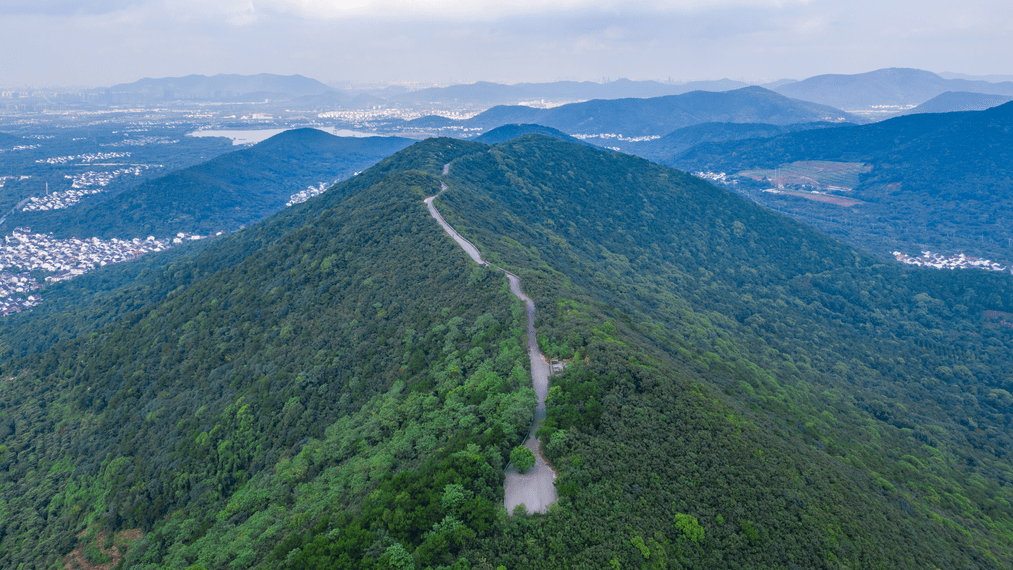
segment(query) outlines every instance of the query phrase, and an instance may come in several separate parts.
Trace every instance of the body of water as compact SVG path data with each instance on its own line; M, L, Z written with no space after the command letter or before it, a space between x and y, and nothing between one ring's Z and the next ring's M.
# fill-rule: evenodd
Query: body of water
M300 127L291 127L293 128L237 130L201 130L188 133L187 136L204 137L222 137L231 139L234 145L256 144L285 131ZM343 137L360 137L381 136L374 133L369 133L344 129L331 128L317 129L333 135Z

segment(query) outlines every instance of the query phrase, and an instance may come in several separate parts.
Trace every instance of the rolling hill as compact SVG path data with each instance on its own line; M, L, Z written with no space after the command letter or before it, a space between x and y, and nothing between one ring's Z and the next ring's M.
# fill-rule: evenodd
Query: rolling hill
M514 124L512 125L505 125L491 130L475 138L474 142L489 144L496 144L517 138L521 136L532 134L536 134L569 142L580 144L587 144L556 129L539 125L527 124Z
M978 272L935 272L882 264L842 243L686 174L634 157L529 134L494 146L442 138L419 142L323 194L158 270L140 286L120 288L117 302L134 308L101 321L101 303L89 309L76 337L0 363L0 505L0 566L52 566L70 558L134 568L261 568L592 567L728 568L741 567L1005 567L1011 562L1009 383L1013 335L1003 319L1013 311L1007 276ZM559 501L545 515L508 514L502 506L505 459L526 428L534 407L526 366L523 306L512 297L502 273L473 263L431 218L421 199L449 187L435 202L445 217L495 264L517 274L537 307L538 347L569 364L552 382L542 434L544 456L556 467ZM0 328L0 347L10 343L14 330Z
M425 105L430 104L483 106L519 104L528 101L546 100L554 102L565 101L581 101L595 99L647 98L681 94L693 91L727 91L747 87L746 83L726 79L714 81L696 81L679 84L663 83L655 81L632 81L628 79L620 79L602 83L586 81L563 81L507 85L489 82L482 82L423 89L394 96L393 100L405 105Z
M264 73L253 75L219 74L214 76L194 75L170 78L145 78L131 83L115 85L102 91L120 95L126 94L149 99L165 100L250 101L268 98L294 98L304 96L320 95L334 90L319 81L299 75L284 76Z
M702 144L667 162L674 166L689 170L737 172L756 168L766 169L801 161L829 161L870 164L871 169L848 196L866 203L857 207L845 208L759 192L750 194L757 200L798 216L849 242L886 256L895 251L914 254L927 250L950 254L961 253L996 260L1007 266L1013 259L1008 246L1013 236L1010 229L1011 183L1011 128L1013 124L1013 102L986 110L935 114L914 114L869 125L799 132L766 139Z
M10 219L10 225L21 225L67 237L104 237L171 236L181 232L205 235L219 231L231 231L260 220L282 209L291 196L310 185L327 184L347 178L411 144L411 140L394 137L337 137L315 129L297 129L281 133L250 148L227 153L202 164L180 170L147 182L101 200L89 200L74 208L34 213L19 213Z
M22 137L5 133L0 133L0 146L6 147L21 143L24 139Z
M847 110L864 109L877 105L919 105L950 90L983 94L1013 96L1013 82L996 83L978 80L956 79L945 79L934 73L922 70L905 68L888 68L852 75L832 74L820 75L774 88L776 92L786 96Z
M945 92L927 101L906 112L905 114L928 113L939 113L965 111L978 111L988 109L1009 102L1013 99L1013 95L991 95L978 93L958 92Z
M787 125L775 125L760 123L703 123L681 128L657 139L644 141L601 140L601 142L616 146L626 152L657 162L663 163L691 148L701 143L756 138L767 138L783 134L805 130L845 126L852 126L852 123L837 123L817 122L815 123L798 123Z
M747 87L722 93L697 91L679 95L642 99L597 100L545 109L517 106L500 106L494 107L462 123L467 126L491 129L505 124L522 123L545 125L570 134L616 134L628 137L661 136L683 127L708 122L763 123L779 125L819 121L840 122L856 119L834 108L790 99L759 87Z

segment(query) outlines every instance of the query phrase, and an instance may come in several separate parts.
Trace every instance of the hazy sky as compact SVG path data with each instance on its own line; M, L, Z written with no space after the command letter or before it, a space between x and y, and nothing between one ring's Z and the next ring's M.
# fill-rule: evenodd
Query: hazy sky
M1013 66L1013 1L955 2L951 0L689 0L624 2L603 0L382 0L0 0L0 86L111 85L141 78L224 73L302 74L327 82L471 82L479 80L506 82L615 78L688 80L728 78L750 80L799 79L822 73L857 73L885 67L907 67L972 74L1012 74Z

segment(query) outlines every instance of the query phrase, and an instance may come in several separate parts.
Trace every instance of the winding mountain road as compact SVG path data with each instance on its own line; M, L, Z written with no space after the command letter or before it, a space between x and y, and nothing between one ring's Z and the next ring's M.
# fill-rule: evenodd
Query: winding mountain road
M545 461L540 450L541 442L537 439L536 434L546 416L545 400L548 392L548 379L551 373L550 366L538 349L534 324L535 308L533 301L521 290L519 277L501 268L497 268L507 276L512 294L525 302L528 318L528 349L533 385L537 398L535 417L523 444L535 454L536 464L525 473L521 473L511 464L507 466L506 473L504 506L510 514L519 505L523 505L528 513L546 513L549 505L558 501L554 481L557 475ZM446 222L433 203L435 199L447 189L447 185L441 182L441 191L437 194L424 199L430 214L467 254L475 262L489 267L490 263L482 259L477 247L458 233ZM442 168L445 176L449 171L449 163Z

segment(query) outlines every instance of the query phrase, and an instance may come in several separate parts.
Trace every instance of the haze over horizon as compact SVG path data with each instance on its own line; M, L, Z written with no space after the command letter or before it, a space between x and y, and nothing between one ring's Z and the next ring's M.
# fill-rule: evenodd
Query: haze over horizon
M257 73L300 74L331 84L352 82L448 84L487 81L506 83L561 80L644 79L688 81L727 78L757 82L830 73L859 73L887 67L906 67L974 75L1007 74L1013 49L1007 39L1013 28L1013 8L1007 3L986 1L960 7L939 1L883 3L788 0L743 0L652 2L630 8L617 1L575 0L525 1L493 6L472 0L408 1L238 0L87 0L11 0L0 6L0 30L7 46L0 58L0 84L6 87L70 85L96 87L132 82L145 77Z

